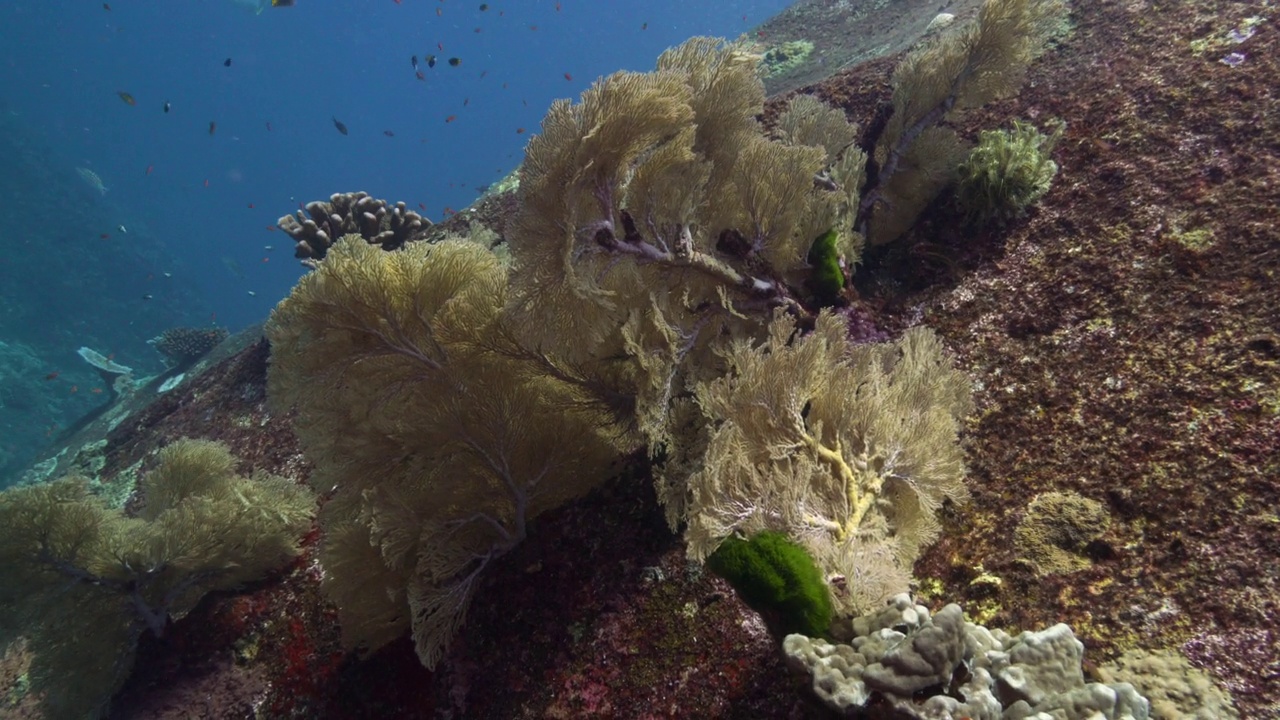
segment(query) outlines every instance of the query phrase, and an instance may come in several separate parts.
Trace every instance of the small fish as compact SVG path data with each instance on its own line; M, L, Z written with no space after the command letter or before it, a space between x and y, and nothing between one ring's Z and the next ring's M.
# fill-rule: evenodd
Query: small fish
M516 129L516 134L522 134L525 132L525 128L521 127L520 127Z
M70 393L74 394L78 392L78 385L72 385L70 388Z
M411 57L411 64L414 70L418 70L418 57L415 55Z
M264 248L265 251L271 251L274 249L272 245L265 245Z
M256 292L251 290L250 290L246 293L250 296L256 296Z
M134 97L130 93L122 91L118 91L117 93L121 100L127 104L131 106L136 106L137 103Z
M437 44L438 50L443 51L443 46L442 41L438 41Z
M436 9L436 13L438 17L442 17L443 13L441 8L437 7Z
M273 232L277 230L277 227L273 225L267 225L266 228L268 231L272 231Z
M142 295L141 299L145 301L149 301L153 299L153 295L149 294L146 294Z
M296 0L272 0L271 5L273 7L289 7L294 6Z
M109 4L104 2L103 5L103 9L106 11L111 11L111 8Z
M255 205L251 202L247 204L247 207L250 209L254 209Z
M224 67L231 67L232 63L232 59L229 57L224 60L223 66L224 64Z
M172 277L172 273L170 272L163 272L162 275L166 278L170 278Z
M95 388L91 388L90 392L94 394L101 394L104 390L100 387L93 387Z
M208 188L209 186L209 179L206 178L203 182L203 187Z
M166 113L166 114L170 112L171 108L171 103L167 101L165 101L163 105L163 112Z
M270 121L267 121L265 124L267 131L270 132L272 131L272 125Z
M538 27L537 25L529 25L529 29L532 31L537 31Z
M154 165L148 165L145 172L145 175L149 176L153 171L154 167Z
M647 22L643 22L645 23L642 23L641 30L647 30Z
M425 74L420 70L415 71L415 76L418 80L423 81L425 80Z
M117 230L122 234L127 234L127 230L125 226L122 224L117 225Z
M101 233L99 237L101 238L99 239L107 239L111 236L110 235L109 233Z
M385 130L384 129L383 134L388 137L394 137L395 135L394 131L389 130Z
M424 203L420 202L419 201L418 206L418 207L424 211L427 209Z
M56 380L59 375L59 371L55 371L47 374L44 379L48 381Z
M262 257L261 262L263 263L267 263L269 260L269 258L267 257Z
M464 99L463 106L465 107L469 105L469 97L465 98Z
M437 59L435 55L426 55L426 63L428 68L432 68L436 65Z
M555 7L556 12L560 12L561 10L561 4L560 2L556 2Z
M562 75L566 81L572 81L572 77L570 73L566 72Z
M460 66L461 62L462 62L460 58L456 57L452 57L447 61L451 67L456 67Z
M450 123L457 119L457 115L450 115L445 118L445 122Z
M216 130L216 121L210 121L209 126L208 133L211 137L215 134Z
M336 129L344 136L348 135L348 129L346 125L340 121L335 118L337 117L331 117L332 121Z
M487 3L481 3L479 7L479 11L483 12L488 11L489 7Z

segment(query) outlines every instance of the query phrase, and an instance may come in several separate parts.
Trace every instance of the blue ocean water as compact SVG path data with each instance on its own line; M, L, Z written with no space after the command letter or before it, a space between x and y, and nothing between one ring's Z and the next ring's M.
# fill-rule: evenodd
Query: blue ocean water
M278 218L308 201L355 189L422 209L432 220L472 202L480 190L513 169L553 98L575 97L597 77L620 69L649 70L659 52L694 35L738 36L788 5L787 0L747 0L731 3L666 0L515 0L482 4L471 0L297 0L296 6L273 8L259 0L9 0L0 8L0 188L19 209L0 233L0 474L0 483L60 430L100 402L101 383L74 353L83 344L143 371L162 367L146 340L175 325L217 325L233 331L263 319L302 273L288 237L273 228Z

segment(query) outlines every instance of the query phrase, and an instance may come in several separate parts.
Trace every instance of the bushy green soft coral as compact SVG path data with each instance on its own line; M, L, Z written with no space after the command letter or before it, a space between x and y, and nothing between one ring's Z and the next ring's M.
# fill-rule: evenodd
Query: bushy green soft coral
M984 131L978 144L960 166L955 199L970 224L979 225L995 222L1003 223L1023 215L1028 207L1047 192L1059 166L1049 157L1065 126L1060 120L1047 137L1029 123L1015 121L1012 130Z
M236 459L225 445L209 441L182 439L160 451L157 466L138 481L142 505L129 515L90 493L86 479L72 477L0 492L0 651L19 635L27 638L33 658L30 670L31 691L43 695L43 716L52 720L98 718L132 669L137 642L145 631L160 637L170 622L187 614L209 592L230 590L285 567L300 551L298 542L311 526L315 508L314 493L290 480L258 473L251 479L235 474Z
M805 40L794 40L785 42L770 48L764 53L761 63L764 76L771 77L791 72L806 62L815 48L812 42Z
M826 637L833 614L833 604L826 584L814 560L804 548L780 532L764 531L746 540L736 537L727 538L707 560L708 566L731 583L749 606L776 621L782 634L801 633L811 637Z

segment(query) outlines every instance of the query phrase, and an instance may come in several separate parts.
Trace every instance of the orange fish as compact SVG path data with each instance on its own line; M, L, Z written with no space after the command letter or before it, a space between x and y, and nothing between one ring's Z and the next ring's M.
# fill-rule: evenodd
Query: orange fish
M437 7L436 10L437 17L442 16L442 9Z
M423 72L424 71L419 70L415 72L415 77L420 80L425 80L425 76Z
M61 374L57 371L48 373L45 377L45 381L50 381L54 380Z
M148 177L152 172L155 167L152 165L148 165L146 169L145 173Z
M558 12L561 11L561 4L560 2L556 2L555 6L555 10Z
M255 204L251 202L246 206L250 209L252 209L256 206L253 205Z
M70 393L74 393L78 392L78 386L73 384L70 388Z
M101 394L104 390L100 387L93 387L95 388L91 388L90 392L94 394Z
M570 73L566 72L565 72L563 76L564 77L566 81L572 81L572 77Z
M267 257L263 257L261 260L262 263L267 263L269 260L269 258Z
M121 91L118 91L118 95L122 101L131 106L136 106L136 101L134 97L129 93Z
M276 226L272 225L267 225L266 228L269 231L276 231Z
M111 236L110 235L109 233L101 233L99 237L101 238L99 239L107 239Z
M450 123L457 119L457 115L450 115L446 117L445 121L446 123Z
M418 207L424 211L427 209L424 203L420 202L419 201L418 206Z
M516 134L522 134L525 132L525 128L521 127L520 127L516 129Z
M437 45L438 49L438 50L443 51L443 47L442 42L438 41Z
M208 186L209 188L209 180L207 179L206 178L203 182L203 186L207 188Z

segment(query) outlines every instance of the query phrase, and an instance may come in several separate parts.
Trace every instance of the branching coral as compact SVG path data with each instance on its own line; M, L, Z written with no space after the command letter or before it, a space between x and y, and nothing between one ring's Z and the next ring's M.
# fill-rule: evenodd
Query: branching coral
M328 202L314 201L292 215L283 216L278 221L279 227L296 240L295 257L316 261L324 258L329 248L341 237L348 234L358 235L371 244L380 245L385 251L399 248L432 223L428 220L410 209L402 201L392 205L386 201L374 198L363 192L333 194Z
M175 367L183 367L191 364L210 351L229 335L225 328L213 328L171 328L160 335L148 341L166 360L169 365Z

